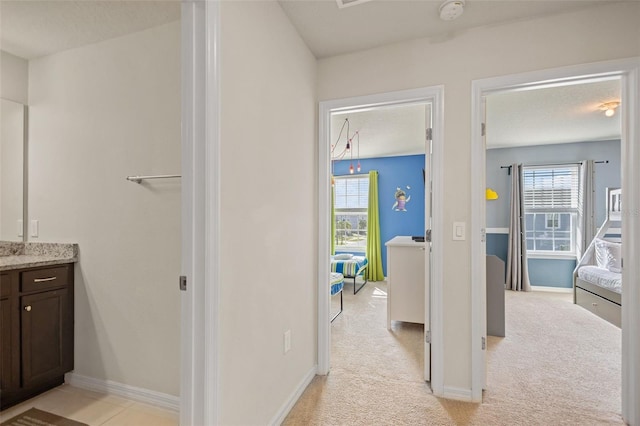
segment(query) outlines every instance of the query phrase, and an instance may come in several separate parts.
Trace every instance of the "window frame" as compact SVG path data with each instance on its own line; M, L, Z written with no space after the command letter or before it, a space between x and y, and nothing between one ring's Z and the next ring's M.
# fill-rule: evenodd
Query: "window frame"
M527 256L532 258L575 259L577 251L576 245L577 223L579 213L577 196L579 196L580 174L580 164L556 164L542 166L523 166L523 197L525 197L523 214L525 218L529 214L533 215L532 229L527 229L527 220L524 220L524 242L526 247L528 242L532 241L535 248L535 241L541 238L537 238L537 232L548 230L553 234L547 239L551 240L554 248L553 250L527 249ZM570 205L565 205L556 207L552 206L545 206L527 207L526 195L527 181L526 172L535 170L556 170L560 171L564 170L569 171L571 194L569 200ZM568 231L560 231L563 222L562 218L562 214L570 214L569 232L570 250L566 251L555 250L556 243L555 231L564 232ZM537 214L545 214L544 228L536 229L535 220ZM557 227L549 227L549 215L557 215ZM543 190L534 185L531 190L539 193ZM552 172L553 188L556 189L555 175ZM527 233L533 233L533 237L527 237ZM553 201L550 203L555 204L555 199L552 194ZM536 201L531 201L534 205Z
M359 174L357 175L350 175L334 176L334 185L335 197L334 201L335 227L335 233L332 237L334 240L334 247L336 252L349 252L362 253L366 252L366 248L368 239L368 226L363 229L357 227L351 229L361 235L364 233L364 243L361 245L344 245L338 244L338 233L340 228L338 228L338 216L364 216L368 225L368 206L369 174ZM338 201L337 186L339 181L346 181L352 179L357 179L362 181L366 181L366 193L367 207L338 207ZM358 187L358 194L354 196L360 199L364 196Z

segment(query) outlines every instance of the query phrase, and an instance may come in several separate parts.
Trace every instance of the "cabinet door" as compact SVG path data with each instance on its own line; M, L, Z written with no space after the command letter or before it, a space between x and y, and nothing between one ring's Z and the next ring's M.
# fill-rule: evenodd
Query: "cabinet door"
M12 387L12 368L11 355L12 351L11 338L11 318L10 299L2 299L0 302L0 389L8 389Z
M73 317L70 311L69 294L67 289L61 289L21 297L22 365L22 385L26 387L37 382L61 376L72 368L73 334Z

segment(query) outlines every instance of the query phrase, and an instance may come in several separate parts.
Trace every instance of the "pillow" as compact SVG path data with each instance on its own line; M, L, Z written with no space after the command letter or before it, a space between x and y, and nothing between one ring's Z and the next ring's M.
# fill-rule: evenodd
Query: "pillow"
M352 258L353 256L353 254L347 253L340 253L342 254L337 254L332 257L337 260L348 260Z
M621 273L621 244L600 239L596 239L595 244L595 254L597 266L600 268L606 269L612 272Z

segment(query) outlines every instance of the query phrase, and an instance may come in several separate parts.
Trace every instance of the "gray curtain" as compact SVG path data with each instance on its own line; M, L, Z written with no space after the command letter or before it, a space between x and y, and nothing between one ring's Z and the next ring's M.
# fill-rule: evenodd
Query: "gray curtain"
M594 237L596 231L596 227L594 209L595 192L594 177L595 173L594 160L586 160L581 162L578 202L578 218L576 230L576 250L577 258L579 261Z
M531 291L528 273L526 250L524 219L523 169L521 164L513 164L511 167L511 175L512 179L511 186L510 219L507 265L507 271L506 288L511 290L520 291Z

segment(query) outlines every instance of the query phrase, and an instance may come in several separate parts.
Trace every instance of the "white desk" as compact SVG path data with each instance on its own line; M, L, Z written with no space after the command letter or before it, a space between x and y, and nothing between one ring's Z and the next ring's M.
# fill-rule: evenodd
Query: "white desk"
M391 329L391 321L400 321L424 324L425 312L424 304L425 300L425 242L414 242L410 236L397 236L384 244L387 248L387 280L388 284L387 295L387 328Z

